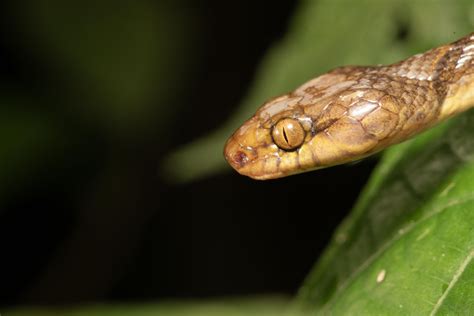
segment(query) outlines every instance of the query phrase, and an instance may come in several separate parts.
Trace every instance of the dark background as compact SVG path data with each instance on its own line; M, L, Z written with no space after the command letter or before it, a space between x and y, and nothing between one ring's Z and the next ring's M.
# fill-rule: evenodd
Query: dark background
M284 35L295 5L294 1L271 2L243 1L228 2L213 0L195 2L190 0L179 4L193 15L192 57L179 76L185 78L185 84L175 87L169 106L180 110L168 117L163 131L150 129L136 137L111 137L101 128L61 105L67 97L61 86L67 75L67 70L50 64L50 59L38 53L34 45L28 47L14 16L7 15L11 7L4 5L0 43L1 90L16 97L2 99L5 114L11 109L24 111L34 117L47 112L55 118L53 125L61 131L60 145L44 146L40 159L33 158L20 167L3 163L0 218L1 280L0 305L70 303L105 300L156 300L164 298L193 298L274 293L294 294L331 237L332 232L352 206L376 161L370 160L354 165L337 167L274 181L260 182L248 179L228 170L222 174L184 184L169 182L156 171L167 153L213 130L232 114L251 83L256 68L269 47ZM4 146L3 154L14 162L31 153L9 156L9 146ZM5 119L8 123L23 129L23 123ZM16 134L2 136L14 140Z

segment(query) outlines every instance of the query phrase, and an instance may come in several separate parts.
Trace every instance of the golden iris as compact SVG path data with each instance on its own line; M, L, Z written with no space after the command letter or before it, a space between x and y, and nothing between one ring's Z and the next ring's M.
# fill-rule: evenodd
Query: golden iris
M280 148L287 151L295 150L301 146L305 138L305 131L303 127L299 121L295 119L291 118L285 118L278 121L274 126L272 130L272 137L276 145Z

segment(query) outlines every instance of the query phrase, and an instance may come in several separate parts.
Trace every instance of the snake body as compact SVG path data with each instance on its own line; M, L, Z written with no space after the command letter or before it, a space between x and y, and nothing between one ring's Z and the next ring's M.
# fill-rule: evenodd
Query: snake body
M335 69L313 79L291 92L268 101L230 137L226 144L224 154L230 165L240 173L255 179L270 179L327 167L364 158L393 144L401 142L454 115L474 106L474 32L455 42L435 48L391 65L371 66L346 66Z

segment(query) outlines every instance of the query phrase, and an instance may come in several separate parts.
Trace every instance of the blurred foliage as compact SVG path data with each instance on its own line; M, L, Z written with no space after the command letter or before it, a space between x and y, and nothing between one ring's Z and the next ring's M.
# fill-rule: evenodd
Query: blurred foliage
M149 0L129 1L63 1L55 0L46 2L28 0L15 2L12 10L23 45L37 58L53 68L53 74L49 78L50 89L68 99L63 101L73 107L75 112L120 137L125 137L136 134L140 135L140 130L152 126L158 127L165 125L167 116L178 109L172 109L167 101L177 92L181 79L180 72L187 64L186 57L193 35L192 18L179 6L170 1L153 1ZM161 124L155 124L158 117Z
M354 2L347 0L323 0L317 1L308 0L302 1L290 25L286 36L269 51L258 70L248 93L231 118L210 134L187 145L170 154L163 167L169 174L169 178L175 181L188 181L209 175L223 170L226 165L222 153L225 141L266 99L288 92L308 80L335 67L351 64L363 65L368 64L391 63L411 55L456 39L472 31L474 16L471 0L450 1L446 0L389 0L385 1L369 0Z
M149 0L129 1L25 1L11 1L2 13L4 24L9 28L5 44L14 63L22 64L25 69L14 69L26 78L16 82L0 75L1 131L0 176L6 190L19 187L32 179L40 169L59 166L75 156L88 155L89 147L101 142L124 144L130 146L164 132L170 118L179 108L173 101L179 88L179 82L186 82L181 75L193 58L189 48L193 43L193 32L196 28L191 13L172 1L153 1ZM63 154L67 149L69 156Z
M25 104L30 104L34 102L27 98L14 95L5 88L0 91L2 106L0 109L0 180L0 200L1 202L6 194L15 190L28 179L31 173L43 166L42 162L47 159L51 159L51 152L56 152L64 147L64 140L60 133L61 127L54 123L54 118L47 115L40 111L32 111L24 108Z
M161 315L172 316L219 316L223 315L230 316L280 316L289 316L286 299L275 297L270 298L236 299L223 299L216 302L201 302L183 301L175 302L171 301L158 304L128 305L104 305L63 309L59 308L54 309L50 308L27 308L7 311L5 315L12 316L80 316L84 315L91 316L97 315L104 316L128 315L141 316L157 316ZM295 311L290 314L296 316Z
M181 83L186 83L186 79L182 74L193 61L193 32L197 30L192 14L180 4L173 1L140 0L136 1L36 1L26 0L5 2L1 11L2 21L0 73L1 132L0 143L0 204L5 207L1 209L8 238L4 243L28 255L13 258L18 261L22 258L35 259L30 269L17 268L19 288L39 292L53 282L58 287L62 267L70 263L79 265L73 257L85 249L86 257L92 261L97 259L86 244L91 239L106 249L103 256L115 260L106 250L111 248L106 242L117 242L113 233L120 231L126 239L121 245L121 264L135 245L144 211L137 204L129 205L124 202L127 198L131 200L137 195L137 157L152 160L135 154L135 149L152 151L153 147L144 145L164 133L171 116L179 109L179 102L175 102ZM39 238L26 228L36 219L35 215L49 221L51 229ZM74 222L75 228L61 236L62 230L70 220ZM17 295L23 295L22 300L27 300L28 293L17 293L11 288L11 297L1 299L8 301ZM134 217L125 224L130 230L120 229L122 219L128 214ZM155 177L156 157L146 172ZM70 246L71 260L67 261L61 250ZM11 236L8 225L19 222L17 231ZM23 281L34 273L36 279L26 286ZM49 255L47 262L55 273L50 273L42 260ZM32 248L25 252L20 245L23 237L27 246ZM54 199L54 203L42 203L46 197ZM100 183L114 184L103 190ZM107 215L118 210L117 205L123 206L118 214ZM80 265L83 273L91 272Z

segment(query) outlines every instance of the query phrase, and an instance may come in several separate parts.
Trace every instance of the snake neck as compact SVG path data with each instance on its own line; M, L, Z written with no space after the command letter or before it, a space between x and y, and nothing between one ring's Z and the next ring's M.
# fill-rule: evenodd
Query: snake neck
M447 46L447 50L445 56L438 61L439 79L435 82L441 90L445 91L445 97L442 103L441 112L441 118L447 118L464 111L474 106L474 33L471 34Z
M414 82L417 86L422 82L429 82L430 90L436 97L438 102L434 102L432 110L437 113L438 118L437 121L443 120L468 109L474 106L474 32L454 42L432 49L424 53L415 55L403 61L387 66L383 67L382 72L394 78L408 82Z

